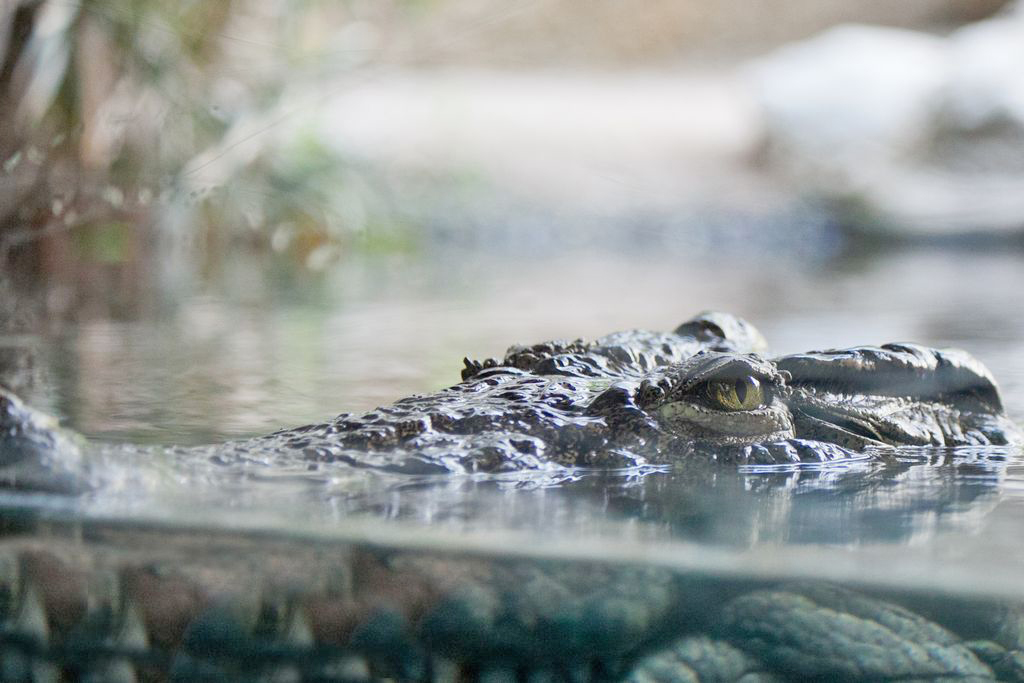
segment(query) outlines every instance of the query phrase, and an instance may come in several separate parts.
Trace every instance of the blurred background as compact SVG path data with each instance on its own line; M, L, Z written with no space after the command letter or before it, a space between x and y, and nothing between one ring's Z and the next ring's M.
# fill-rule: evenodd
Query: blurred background
M1012 415L1024 417L1024 324L1019 296L1024 280L1024 12L1005 0L822 0L698 1L447 0L133 1L0 0L0 382L94 439L193 444L251 434L362 409L457 382L462 357L500 356L509 344L594 336L634 326L668 330L703 308L724 309L747 317L762 329L777 352L900 340L966 347L984 360L1001 380Z

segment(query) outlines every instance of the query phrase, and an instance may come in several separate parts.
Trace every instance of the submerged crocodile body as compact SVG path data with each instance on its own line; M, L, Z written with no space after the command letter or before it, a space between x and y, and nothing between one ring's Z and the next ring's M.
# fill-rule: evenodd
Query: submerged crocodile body
M23 539L8 533L0 544L0 673L1 681L195 681L326 682L413 681L444 683L627 681L631 683L743 683L793 681L1024 681L1024 604L1002 598L969 598L866 591L821 581L766 580L683 572L639 564L493 557L369 546L307 543L275 536L126 529L88 525L85 534L44 532Z
M884 680L1024 680L1024 607L995 600L940 610L904 595L872 595L834 584L740 579L634 563L513 558L350 543L320 543L232 531L147 528L7 514L0 512L0 680L577 681L587 680L674 681ZM0 395L1 450L6 488L57 490L103 498L114 462L143 465L157 456L189 485L195 469L371 470L403 474L479 472L515 473L558 468L610 468L701 463L711 470L695 487L718 483L715 464L827 463L849 457L887 459L894 446L947 446L1021 443L1021 434L1005 415L993 379L983 366L965 353L900 344L766 358L763 339L748 323L725 314L704 314L668 333L624 332L589 342L554 342L511 349L502 360L467 361L462 383L433 395L411 397L368 413L216 446L186 449L104 448L88 444L9 396ZM836 505L855 504L870 482L856 479L856 485L836 491ZM884 476L877 483L891 507L893 483ZM956 506L970 503L959 490L953 490Z

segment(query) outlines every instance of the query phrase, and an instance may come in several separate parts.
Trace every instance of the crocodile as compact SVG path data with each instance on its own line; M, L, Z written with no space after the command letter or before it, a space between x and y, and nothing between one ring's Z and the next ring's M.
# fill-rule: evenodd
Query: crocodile
M828 582L750 580L686 573L641 563L512 558L356 543L319 543L227 529L167 529L3 513L0 540L0 680L122 680L497 681L501 680L756 681L801 680L1024 680L1024 607L1004 599L937 609L912 596L878 594ZM146 468L156 457L189 487L215 471L382 472L391 476L475 473L515 476L550 470L595 471L711 467L695 486L714 485L716 468L826 468L849 461L885 463L879 485L889 491L899 448L1020 444L1024 439L1006 415L992 375L965 352L892 344L769 357L762 335L745 320L707 312L666 333L629 330L592 341L562 341L512 347L503 358L464 362L463 382L434 394L410 397L367 413L210 447L153 449L91 444L6 393L0 398L1 446L8 507L22 489L104 497L119 463Z
M1006 416L994 378L980 362L963 351L933 349L914 344L891 344L767 357L765 339L749 322L729 314L708 312L689 320L670 333L635 330L611 334L593 341L554 341L510 348L503 359L465 360L461 383L433 394L412 396L363 414L344 413L327 422L278 431L267 436L196 448L165 448L159 458L148 448L96 446L57 426L53 420L30 409L9 393L0 393L0 481L9 487L52 490L94 490L102 486L114 460L141 467L154 460L178 462L183 476L220 468L367 468L405 474L510 472L551 468L626 468L703 461L755 465L817 463L857 457L883 458L892 446L947 446L1021 443L1024 436Z

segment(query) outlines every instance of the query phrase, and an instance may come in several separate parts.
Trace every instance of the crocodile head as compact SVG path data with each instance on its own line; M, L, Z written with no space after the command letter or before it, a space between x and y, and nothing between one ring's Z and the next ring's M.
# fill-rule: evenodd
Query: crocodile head
M668 435L723 445L736 446L783 440L794 437L793 421L784 399L788 392L785 373L779 371L773 363L753 354L709 352L700 353L668 369L657 382L645 381L637 391L637 404L657 421L661 429Z
M982 364L961 350L933 349L912 344L889 344L800 354L767 360L753 354L704 351L645 380L636 391L635 403L660 431L659 448L673 457L694 452L710 455L717 460L761 464L822 462L895 446L950 446L1019 443L1024 435L1005 415L995 382Z

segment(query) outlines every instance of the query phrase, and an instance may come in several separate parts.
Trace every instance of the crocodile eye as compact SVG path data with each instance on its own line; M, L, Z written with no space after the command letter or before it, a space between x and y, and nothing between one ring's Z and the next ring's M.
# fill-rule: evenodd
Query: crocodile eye
M732 411L753 410L762 406L764 401L764 392L758 380L752 377L747 377L729 381L717 381L709 384L709 398L723 409Z

